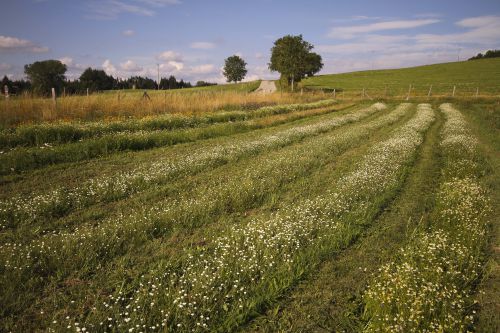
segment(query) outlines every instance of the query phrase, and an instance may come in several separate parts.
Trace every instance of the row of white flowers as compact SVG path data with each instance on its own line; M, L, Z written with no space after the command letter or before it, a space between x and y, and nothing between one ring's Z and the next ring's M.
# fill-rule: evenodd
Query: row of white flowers
M462 332L472 330L474 317L472 311L474 284L479 277L482 264L482 249L486 240L485 234L489 204L488 196L480 182L480 166L478 162L477 140L471 133L462 114L450 104L442 104L440 108L446 117L446 121L443 127L441 144L443 159L442 182L437 195L437 202L430 230L426 232L420 232L402 249L396 259L381 267L380 273L370 285L364 297L369 322L366 331L371 332Z
M234 318L243 319L246 315L271 297L268 292L288 286L307 266L308 256L315 256L323 247L334 246L334 239L341 239L355 229L357 224L364 224L369 212L379 207L381 198L399 188L406 167L412 160L425 132L434 120L434 112L428 104L420 104L417 109L416 116L394 132L388 139L373 145L353 170L332 184L325 184L325 194L315 198L298 202L292 207L283 208L270 217L255 218L246 223L228 225L227 229L216 235L207 235L204 246L187 250L165 264L155 263L148 275L140 278L136 284L124 286L108 299L96 303L94 309L87 317L58 320L55 327L66 327L78 330L87 329L93 331L153 331L158 330L179 331L207 331L231 325Z
M96 203L110 201L126 197L151 186L165 182L177 176L195 173L239 158L246 155L254 155L264 150L285 146L304 138L326 132L342 125L360 120L378 111L385 109L387 105L380 103L376 103L371 106L342 115L335 115L329 120L322 119L307 125L297 126L271 134L263 134L256 138L234 140L221 145L214 145L210 147L202 147L190 152L144 164L129 171L124 171L110 177L99 177L90 179L75 187L65 187L57 188L47 193L30 196L19 196L0 201L0 230L7 228L14 228L20 224L30 224L35 221L62 216L73 210L89 206Z
M5 275L12 275L11 281L16 281L19 286L27 279L36 279L38 275L48 276L55 275L63 278L76 270L84 264L88 269L103 265L125 251L133 251L152 238L164 237L174 230L187 229L200 226L211 221L212 217L227 209L236 210L247 209L267 195L277 191L280 187L317 166L318 156L330 155L330 159L363 142L373 131L392 124L406 115L411 108L411 104L402 104L391 112L364 123L354 125L347 130L331 132L275 152L271 156L265 155L256 157L223 178L216 177L208 180L194 190L175 199L170 198L158 201L138 211L124 212L112 216L96 225L79 225L75 230L44 234L26 244L27 235L18 230L18 242L11 242L0 245L0 262L5 271Z
M0 149L4 150L18 146L28 146L70 142L84 139L93 138L112 133L132 133L138 131L145 131L196 127L206 124L259 118L268 116L331 106L338 103L334 100L328 99L310 103L276 105L263 107L250 111L223 111L191 117L183 115L170 114L139 119L122 121L104 122L75 122L47 123L32 125L21 125L12 130L0 130Z

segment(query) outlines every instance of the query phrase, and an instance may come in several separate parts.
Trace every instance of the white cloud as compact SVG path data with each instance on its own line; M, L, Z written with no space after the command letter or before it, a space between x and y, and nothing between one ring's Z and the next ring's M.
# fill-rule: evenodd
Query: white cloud
M3 51L21 52L40 53L48 52L50 50L46 47L42 47L28 40L16 38L17 37L12 37L0 35L0 52Z
M5 63L0 63L0 70L2 71L6 71L11 69L12 67L12 65Z
M425 13L415 14L414 17L417 18L441 18L442 16L441 14L435 13L429 12L431 13Z
M370 33L379 31L392 30L397 30L414 28L439 22L439 19L416 19L414 20L401 20L380 22L362 25L336 27L332 28L328 34L329 37L334 38L339 38L346 39L353 38L360 34L366 33Z
M493 48L498 46L500 42L500 16L484 16L478 17L467 18L456 22L456 25L470 29L464 32L448 34L421 34L416 36L417 42L422 43L448 43L462 44L466 43L471 44L483 44Z
M168 61L167 63L161 64L160 65L160 70L168 72L177 72L175 73L182 71L184 68L184 63L177 61Z
M123 35L129 37L134 35L135 33L135 31L133 30L126 30L122 32Z
M182 4L181 3L181 1L177 0L134 0L137 2L156 7L162 7L168 5Z
M190 44L190 47L194 49L212 49L216 47L215 43L209 42L194 42Z
M120 64L120 67L123 71L136 73L142 71L143 69L142 67L138 65L133 61L132 60L128 60L125 62Z
M264 57L262 53L259 52L255 54L255 58L258 59L262 59Z
M456 24L463 27L468 27L473 28L489 26L497 26L500 22L500 17L498 16L479 16L481 17L476 17L468 18L458 21Z
M162 52L159 56L158 54L158 59L166 61L178 61L176 62L182 61L182 57L181 54L171 50L169 50Z
M271 73L266 65L257 65L255 66L249 66L248 68L248 72L244 80L245 82L252 81L260 79L271 80L277 79L279 77L279 73Z
M168 5L180 4L181 2L177 0L99 0L92 0L87 5L87 9L91 13L85 17L92 19L102 19L104 20L115 19L122 14L133 14L141 16L154 16L156 13L156 9Z
M203 65L194 66L190 68L190 73L193 74L207 74L216 72L216 67L212 64L201 64Z
M93 1L87 4L90 14L85 17L92 19L105 20L116 19L120 14L125 13L134 14L142 16L153 16L155 12L152 10L134 5L129 4L121 1L113 0L106 0L102 1Z
M106 59L102 65L103 70L109 75L116 75L117 71L115 66L113 65L109 59Z
M443 62L456 61L459 55L462 60L486 49L500 48L500 16L483 16L463 19L454 23L458 28L458 32L439 34L423 34L409 35L405 34L395 35L381 35L365 33L361 33L347 43L323 44L316 47L316 51L323 54L325 65L322 72L326 73L337 72L343 72L355 70L364 70L374 68L393 68Z
M58 59L61 63L65 64L69 70L78 70L80 71L85 69L89 66L86 66L82 64L76 63L73 58L66 56L68 57L63 57Z
M64 57L57 60L61 61L60 62L64 64L68 67L72 66L73 64L73 59L70 57Z

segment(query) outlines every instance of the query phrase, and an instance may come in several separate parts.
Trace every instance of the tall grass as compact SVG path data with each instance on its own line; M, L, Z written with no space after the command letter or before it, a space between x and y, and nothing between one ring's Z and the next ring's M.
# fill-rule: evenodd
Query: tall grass
M207 112L200 115L189 116L182 114L168 114L140 119L131 119L114 121L82 122L63 122L21 125L11 129L0 131L0 149L21 146L39 146L45 144L56 144L72 142L90 138L99 137L108 134L127 131L128 133L141 131L170 130L195 127L217 123L247 120L279 114L284 114L292 112L330 106L337 102L330 99L312 103L296 104L283 104L263 107L250 111L243 111Z
M168 91L147 91L149 98L142 98L142 92L130 91L116 91L86 96L70 96L58 98L55 103L51 98L38 98L27 95L10 97L12 98L0 100L0 127L5 128L27 123L36 123L48 121L72 121L77 120L86 121L109 120L132 118L142 118L148 116L170 113L191 115L222 110L254 109L258 107L278 104L314 101L325 97L321 92L302 95L294 94L273 94L267 95L236 91L210 90L194 90L188 93L175 90Z

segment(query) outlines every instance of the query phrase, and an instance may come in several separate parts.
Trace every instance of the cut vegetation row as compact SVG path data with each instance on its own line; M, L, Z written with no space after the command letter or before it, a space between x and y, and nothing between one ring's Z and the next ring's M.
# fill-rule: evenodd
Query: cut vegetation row
M259 198L254 196L262 190L267 191L272 191L273 187L274 177L279 177L277 171L269 172L274 168L276 163L288 163L291 167L285 168L286 172L280 178L282 183L291 181L296 176L292 176L293 174L298 175L302 174L313 166L318 167L317 158L324 159L327 150L334 154L328 158L333 158L347 149L361 143L365 137L374 130L382 128L396 121L407 113L409 105L405 105L390 113L385 116L375 118L374 120L360 126L353 124L353 129L357 129L353 134L347 129L340 133L344 133L338 138L330 135L319 137L313 141L305 142L296 148L290 147L287 152L281 151L276 152L275 156L268 156L256 161L255 166L251 163L238 173L237 168L231 173L234 186L229 186L230 191L223 188L229 179L223 179L219 187L222 193L214 198L220 212L216 215L233 210L240 211L253 207L258 204ZM129 235L134 238L130 238L124 234L112 236L109 233L105 238L95 237L99 234L90 235L77 231L83 238L76 242L70 242L66 241L66 245L60 247L68 260L67 262L71 266L63 265L61 266L63 258L59 257L59 259L54 258L54 265L59 266L59 273L55 274L60 278L75 272L74 266L78 272L77 266L81 267L76 258L69 254L70 248L74 248L76 254L84 260L87 264L88 273L80 270L78 274L85 276L93 271L105 262L104 254L103 250L109 253L105 256L111 258L117 254L136 253L130 249L129 246L137 246L139 242L150 241L152 237L159 237L163 238L167 236L166 232L172 228L164 224L164 228L157 224L160 234L154 231L155 224L162 223L170 223L168 212L168 208L163 220L157 221L152 220L153 224L149 224L150 232L140 232L137 228L143 228L149 225L142 225L148 220L147 216L141 216L139 213L134 216L130 216L128 222L124 220L117 224L123 223L122 229L128 225L131 226ZM199 210L193 209L193 206L189 206L189 198L186 198L186 205L179 207L176 214L189 214L183 219L174 218L172 221L179 221L172 226L178 229L181 225L175 225L187 218L186 223L183 227L189 230L194 227L189 220L197 221L200 219L210 221L210 212L203 211L206 201L202 201ZM62 233L59 238L55 235L48 238L46 237L40 244L52 244L48 246L58 252L56 244L62 245L54 240L57 238L63 241L65 236L70 236L70 234ZM95 268L89 267L90 262L84 258L91 258L90 253L102 254L99 256L95 257ZM116 244L115 250L111 250L111 245L110 240L118 240L122 238L125 242L120 245ZM201 190L199 195L194 197L195 200L198 196L201 200L211 195ZM32 253L29 257L33 257L35 266L41 256ZM95 230L107 231L110 223L102 225L104 227ZM167 202L163 204L167 208L177 205ZM46 258L52 251L43 251L43 257ZM292 156L297 156L304 155L300 160L294 160ZM23 251L18 246L15 252L18 254ZM41 267L52 267L45 262ZM241 178L243 174L250 172L243 180ZM36 252L36 246L29 246ZM254 168L261 173L250 171ZM242 196L248 198L240 202ZM292 167L295 163L299 163L296 168ZM20 274L20 276L28 276L31 274ZM258 167L259 163L264 163L262 167ZM264 185L272 187L266 190ZM197 215L196 211L206 215ZM99 246L103 249L95 252ZM40 280L33 277L33 282ZM63 266L66 273L60 270ZM331 142L331 144L324 145L325 142ZM300 165L306 166L306 169L301 168ZM278 178L278 182L274 187L278 186L280 182ZM140 253L144 252L144 249L138 252ZM134 225L129 224L134 221ZM271 174L266 175L267 171ZM49 249L45 246L44 250ZM154 256L155 251L151 252ZM32 269L25 267L24 269ZM88 246L83 244L88 243Z
M254 155L265 150L288 145L307 137L317 135L351 122L357 121L385 108L384 104L374 104L373 106L347 112L348 113L314 119L310 123L293 127L276 132L264 133L259 137L250 139L233 140L223 145L214 145L209 149L205 147L169 158L147 163L145 165L126 172L118 173L113 177L109 177L90 179L74 188L67 187L55 189L51 192L30 197L25 196L10 198L0 202L1 211L0 218L3 229L39 219L44 217L49 218L62 216L75 209L85 207L98 202L115 200L139 191L150 186L167 181L182 174L191 174L215 165L220 165L247 155Z
M94 304L98 310L90 312L84 321L89 325L100 325L101 316L113 318L105 324L126 327L135 320L134 327L144 321L167 319L164 325L171 325L178 330L185 325L196 325L188 329L203 329L203 324L229 328L241 322L249 313L265 303L265 299L274 297L301 275L307 261L313 261L331 246L343 244L355 227L350 222L368 214L375 214L391 192L400 186L400 176L422 139L422 134L433 120L432 110L422 106L414 119L392 134L391 138L383 141L368 150L366 155L354 169L345 176L341 176L332 187L333 191L310 200L299 202L296 208L285 207L276 214L254 218L245 223L227 226L225 231L206 236L203 245L190 249L184 254L178 253L176 258L162 264L156 263L145 271L146 275L125 287L122 291L129 290L125 299L120 296L118 303L123 303L125 313L120 311L121 305L115 304L111 313L105 307L101 309L101 301ZM179 296L176 290L187 289L189 304L183 300L180 308L174 298ZM164 317L154 304L164 304L169 307L169 316ZM198 314L199 326L190 319L193 311ZM148 304L131 302L128 297L137 297ZM162 286L160 294L155 292L157 284ZM125 310L127 304L135 305L130 311ZM157 323L152 322L143 324L157 327ZM132 313L131 318L121 316L126 313ZM220 286L216 288L208 288L206 283L210 286ZM358 191L360 185L365 191ZM256 259L260 264L252 264ZM114 304L117 296L113 296ZM183 284L189 282L190 286Z
M322 103L301 109L296 106L292 107L292 111L286 112L282 115L278 114L255 118L255 120L229 121L196 127L190 129L141 131L131 132L120 132L67 144L55 145L45 144L40 147L25 148L21 147L0 154L0 175L44 167L51 165L62 163L82 161L105 156L122 151L138 151L206 139L246 132L257 129L264 128L311 116L324 114L340 110L353 104L340 104L335 107L331 101L326 101L326 106L322 107Z

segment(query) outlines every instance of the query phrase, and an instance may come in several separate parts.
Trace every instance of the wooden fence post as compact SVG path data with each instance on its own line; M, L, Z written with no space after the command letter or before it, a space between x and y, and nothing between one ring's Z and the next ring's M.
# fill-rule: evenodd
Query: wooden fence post
M387 85L385 85L384 92L384 97L387 97Z
M479 90L479 88L477 87L475 95L476 98L478 98Z
M362 97L364 100L365 96L365 88L363 88L362 93Z
M342 98L343 100L345 96L344 93L344 89L342 92Z
M63 87L63 97L66 97L66 89L67 88Z
M55 109L57 108L57 104L56 95L55 88L51 88L52 99L53 105Z
M454 98L455 94L456 86L453 86L452 98L453 96Z
M89 88L87 88L86 91L86 96L89 97Z
M335 100L336 96L336 90L334 87L333 93L333 97Z
M431 83L428 93L428 97L432 96L431 95L432 89L432 85Z
M167 110L167 91L165 91L164 94L164 111L166 114Z
M412 86L410 83L408 93L406 100L408 101L410 97Z
M6 85L4 86L5 98L5 112L7 115L8 110L9 96L10 98L8 86Z

